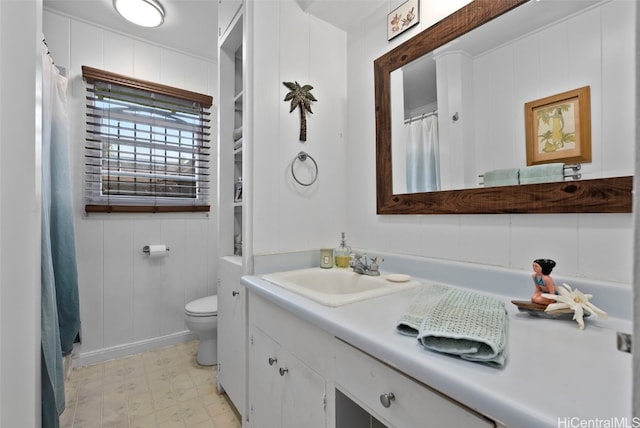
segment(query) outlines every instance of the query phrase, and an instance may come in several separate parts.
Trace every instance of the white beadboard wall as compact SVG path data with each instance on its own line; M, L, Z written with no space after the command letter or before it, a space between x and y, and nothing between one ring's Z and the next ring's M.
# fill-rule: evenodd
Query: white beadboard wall
M349 194L347 201L348 231L353 245L374 250L483 264L530 271L532 260L539 257L554 258L558 264L554 271L565 275L613 281L632 286L633 221L631 214L493 215L416 215L376 216L375 171L375 123L373 91L373 60L431 24L422 13L420 27L387 43L384 30L388 8L382 7L349 33L347 54L348 66L348 110L347 179ZM591 70L594 58L574 58L569 70L561 71L562 80L556 86L544 87L546 74L537 69L529 72L537 76L529 81L512 79L506 97L513 100L534 99L589 83L595 90L592 105L595 157L609 168L619 168L629 175L636 138L634 127L636 103L632 97L634 93L636 24L635 15L636 2L621 0L610 2L584 16L575 18L585 27L574 26L571 33L559 31L560 45L573 46L582 35L573 31L584 31L590 35L585 39L594 44L593 48L579 51L592 56L615 56L618 63L607 62L599 69ZM511 117L501 123L524 129L519 118ZM424 0L421 5L422 12L429 8L436 0ZM627 94L619 107L613 94ZM612 153L607 149L613 146L622 147L621 152ZM499 157L502 152L492 150L491 155ZM513 49L524 49L521 43ZM595 40L593 32L599 35Z
M245 5L253 8L254 23L253 34L253 160L253 254L270 254L338 246L341 231L346 229L346 200L352 192L360 192L347 182L347 172L355 160L346 158L346 101L346 33L303 11L295 0L282 1L257 1ZM300 122L299 110L289 113L290 103L282 101L289 91L283 84L284 80L313 85L312 93L317 100L312 106L313 114L307 115L307 142L298 142ZM291 162L300 151L305 151L317 161L319 171L317 181L312 186L304 187L295 183L290 171ZM301 180L309 180L309 171L296 161ZM306 165L310 168L311 162L307 160Z
M56 65L65 67L70 78L70 101L76 238L82 327L82 341L78 355L89 362L117 356L137 347L143 349L180 339L186 331L183 319L185 302L217 292L217 237L215 207L210 214L85 214L83 205L84 85L81 75L81 66L86 65L214 96L213 118L216 114L217 62L199 58L49 11L44 12L44 34ZM163 259L150 259L142 253L143 245L166 244L171 250ZM212 193L216 188L216 130L212 129ZM211 202L217 201L213 192ZM212 49L217 47L214 39Z

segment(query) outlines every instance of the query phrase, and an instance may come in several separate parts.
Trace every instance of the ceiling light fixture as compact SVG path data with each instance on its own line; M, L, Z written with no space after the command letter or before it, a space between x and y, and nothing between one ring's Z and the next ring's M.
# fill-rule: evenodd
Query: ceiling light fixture
M157 0L113 0L114 7L121 16L127 20L137 25L145 27L156 27L162 24L164 20L165 11L161 5Z

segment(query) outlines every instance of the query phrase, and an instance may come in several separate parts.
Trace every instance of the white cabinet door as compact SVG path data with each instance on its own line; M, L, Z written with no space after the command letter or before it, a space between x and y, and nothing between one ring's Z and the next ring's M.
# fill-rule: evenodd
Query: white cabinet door
M325 396L326 388L324 379L318 374L294 356L259 328L253 326L251 336L250 364L251 418L251 428L326 428Z
M301 427L318 428L326 428L326 393L325 380L318 374L301 361L290 355L285 358L292 358L290 364L284 363L288 365L288 372L283 375L284 384L282 402L282 428L297 428Z
M250 419L252 428L275 428L281 426L281 397L284 384L279 373L279 345L259 329L254 328L251 335L250 364L250 373L249 386L251 393L251 413Z
M244 414L245 392L246 352L246 295L245 288L240 284L241 270L241 265L237 263L237 258L226 257L219 260L218 309L218 368L217 381L219 390L224 389L240 413Z

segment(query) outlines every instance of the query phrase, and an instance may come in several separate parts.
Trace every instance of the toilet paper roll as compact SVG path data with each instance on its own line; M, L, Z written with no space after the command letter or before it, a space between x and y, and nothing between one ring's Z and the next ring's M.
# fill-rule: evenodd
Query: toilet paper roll
M166 245L149 245L149 257L152 258L157 258L164 257L167 253L167 249Z

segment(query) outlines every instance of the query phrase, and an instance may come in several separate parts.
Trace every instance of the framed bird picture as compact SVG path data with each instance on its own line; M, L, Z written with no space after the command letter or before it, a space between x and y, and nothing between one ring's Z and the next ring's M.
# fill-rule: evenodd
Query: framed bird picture
M420 16L419 13L419 0L407 0L407 1L392 11L387 18L387 37L389 41L396 37L415 25L419 23Z

